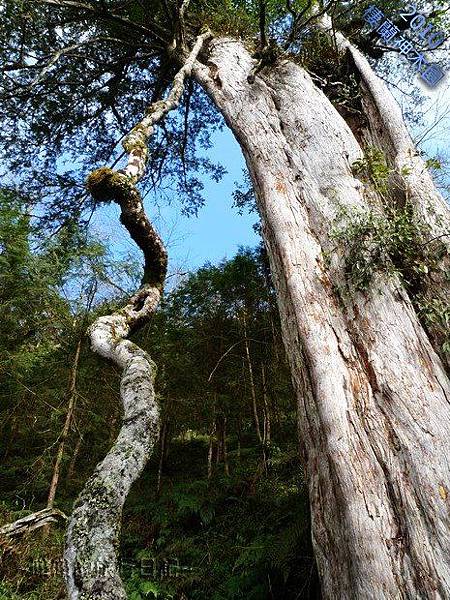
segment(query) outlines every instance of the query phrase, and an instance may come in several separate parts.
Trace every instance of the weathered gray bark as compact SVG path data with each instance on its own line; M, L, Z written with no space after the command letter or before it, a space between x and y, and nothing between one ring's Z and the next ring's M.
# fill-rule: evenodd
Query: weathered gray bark
M56 523L60 520L65 520L67 519L66 515L57 509L51 508L47 508L23 517L12 523L10 523L0 527L0 539L13 539L29 533L37 529L50 526L50 524Z
M342 297L334 291L346 284L343 253L335 251L329 228L343 208L366 210L370 209L363 184L352 175L352 165L363 153L349 127L303 69L287 60L260 72L252 85L247 81L255 62L240 42L225 38L212 40L207 64L196 63L195 76L220 109L242 148L255 187L265 240L276 285L284 340L298 394L299 421L310 494L314 548L325 598L339 599L450 598L450 519L449 514L450 384L441 362L418 320L408 295L397 280L376 275L369 290ZM324 262L324 252L332 254L330 266Z
M348 51L353 59L355 67L361 79L360 84L362 90L361 97L369 128L367 142L371 142L384 150L396 170L398 176L403 180L405 192L417 208L420 215L430 227L432 236L442 236L443 242L450 246L449 234L450 228L450 214L447 204L437 191L430 174L414 144L405 124L401 110L385 83L376 74L363 54L340 33L333 31L330 18L325 15L319 20L319 26L326 32L333 35L339 49Z
M133 129L122 144L128 155L127 165L123 171L117 172L105 167L92 172L87 179L87 187L96 202L115 201L121 208L121 221L144 255L144 275L140 289L119 312L95 320L89 331L93 350L122 368L121 397L123 410L122 425L117 439L105 458L97 467L77 500L69 523L64 556L66 585L70 600L123 600L127 597L120 578L117 556L122 510L131 486L141 473L158 438L159 428L159 413L154 388L155 366L148 354L127 339L131 332L140 327L156 309L161 296L167 269L167 254L163 244L146 215L141 196L135 185L144 174L147 155L147 144L156 124L178 105L183 92L185 78L189 76L193 65L204 42L211 34L206 32L198 37L191 51L182 58L184 63L175 77L168 97L150 106L145 117Z
M408 202L414 207L418 218L428 229L424 234L432 252L438 252L443 255L439 267L426 277L422 277L420 293L425 301L440 300L443 305L448 305L450 294L450 213L448 205L436 188L424 161L415 147L404 121L401 109L389 90L385 82L378 77L363 54L340 33L333 30L330 18L325 15L320 18L318 25L324 32L333 37L339 50L347 52L347 59L358 78L363 116L358 132L365 144L383 149L388 163L393 170L389 183L393 192L392 198L400 207ZM428 330L433 346L450 371L450 354L442 351L442 343L446 333L440 325L428 323Z

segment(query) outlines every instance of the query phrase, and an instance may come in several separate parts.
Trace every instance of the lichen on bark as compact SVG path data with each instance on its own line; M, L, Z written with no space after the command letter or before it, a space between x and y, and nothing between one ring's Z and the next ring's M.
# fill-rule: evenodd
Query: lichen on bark
M124 146L129 155L127 165L123 171L115 171L107 167L98 168L87 177L86 186L96 202L116 202L121 208L120 220L144 255L144 274L140 288L122 309L112 314L98 318L89 329L93 350L116 364L122 371L120 395L123 409L122 425L116 442L88 480L75 504L68 527L64 557L64 570L69 600L122 600L127 597L120 577L117 556L123 506L131 486L140 474L158 437L159 427L159 412L154 389L155 365L147 353L127 339L130 333L142 325L156 309L161 296L167 269L167 253L161 240L145 213L141 196L136 186L145 169L148 140L158 122L179 103L183 90L184 83L203 44L210 34L204 33L198 37L191 52L182 58L184 63L174 80L172 89L166 101L156 103L126 139Z

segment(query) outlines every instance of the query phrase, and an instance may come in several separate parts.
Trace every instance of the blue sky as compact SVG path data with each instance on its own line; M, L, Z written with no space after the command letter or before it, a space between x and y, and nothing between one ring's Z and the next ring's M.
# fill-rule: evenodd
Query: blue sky
M237 251L240 246L256 246L260 240L252 226L259 219L255 213L240 215L232 205L232 195L236 181L242 181L244 161L241 151L229 129L225 128L213 134L213 146L209 152L209 158L214 162L219 162L226 168L227 173L218 184L206 176L201 178L205 186L204 193L206 205L200 209L197 217L182 216L180 203L174 201L169 205L162 201L156 205L150 196L145 202L146 211L162 236L169 253L169 274L191 271L208 262L216 263L225 258L231 258ZM112 203L96 215L93 224L102 239L108 242L115 252L121 254L131 253L139 258L139 254L124 228L119 223L119 209Z
M236 181L242 181L242 174L245 163L240 148L229 130L225 127L222 131L216 132L212 139L213 145L207 156L214 162L219 162L226 168L227 173L218 184L206 176L201 178L205 186L203 194L207 204L199 210L198 217L185 217L180 214L180 206L177 202L159 207L159 214L153 217L155 223L165 239L169 252L171 265L183 268L183 264L190 269L198 267L208 261L215 263L225 257L231 258L241 245L255 246L261 239L255 234L252 226L258 219L256 214L239 214L233 203L232 195ZM151 203L147 208L149 214L156 215Z
M220 162L228 172L218 184L206 176L202 177L206 205L199 210L198 218L182 216L180 203L174 201L169 205L165 200L156 204L154 198L148 198L145 202L147 212L163 238L169 253L169 273L172 277L169 288L179 280L174 274L192 271L207 262L216 263L225 258L231 258L241 246L255 246L260 240L251 226L257 221L257 214L240 214L232 205L232 195L236 181L242 181L244 160L239 147L229 129L225 127L222 131L216 132L212 138L213 144L208 157L214 162ZM402 95L396 87L392 90L406 113L417 111L416 99L409 95L412 89L423 94L419 110L421 116L411 132L417 142L426 133L421 145L430 156L449 153L448 138L450 130L450 86L447 82L430 92L429 88L425 88L410 74L409 81L405 81L405 71L399 69L396 84L407 93ZM119 208L112 203L94 217L94 227L104 241L108 241L116 257L131 254L141 263L141 255L119 222Z

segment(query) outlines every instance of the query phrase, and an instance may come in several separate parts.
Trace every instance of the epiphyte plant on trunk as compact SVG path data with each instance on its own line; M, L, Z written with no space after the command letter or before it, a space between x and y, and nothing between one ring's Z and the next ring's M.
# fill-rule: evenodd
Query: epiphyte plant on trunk
M4 152L13 170L30 191L45 197L47 226L70 215L79 217L106 199L118 201L123 222L145 255L144 286L120 313L99 319L90 330L94 348L126 368L121 390L126 414L118 441L87 483L71 518L66 555L68 589L71 598L124 598L115 560L121 509L130 485L142 469L156 431L157 411L153 398L153 367L149 358L124 338L155 309L162 289L167 255L144 213L136 182L146 191L167 180L186 198L185 210L195 211L202 202L196 171L206 168L217 178L222 170L196 153L196 146L209 143L208 134L217 126L219 110L241 146L251 177L277 292L286 348L298 399L300 441L309 486L315 554L324 598L450 598L450 527L448 506L450 425L448 359L440 321L427 322L420 307L427 303L448 311L449 211L411 140L398 105L357 45L364 46L362 11L366 3L316 2L183 2L35 0L27 6L12 1L1 26L13 33L4 50L3 140L10 141L15 117L24 124ZM389 256L397 269L374 269L362 290L349 282L348 247L332 233L349 229L356 215L374 210L381 214L404 214L417 221L421 244L436 249L439 259L426 266L417 285L406 286L397 256ZM354 167L364 165L370 148L383 148L389 180L383 191ZM96 164L122 160L117 141L124 136L129 160L124 172L102 167L87 178L93 201L80 192L78 177ZM78 172L57 173L54 154L76 157ZM180 111L153 136L152 125L180 100ZM149 98L151 109L135 127ZM186 89L180 84L192 74Z

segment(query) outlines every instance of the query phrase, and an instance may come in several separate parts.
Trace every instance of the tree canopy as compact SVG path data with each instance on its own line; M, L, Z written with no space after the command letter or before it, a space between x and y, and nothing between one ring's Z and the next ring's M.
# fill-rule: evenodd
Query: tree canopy
M298 61L326 81L336 79L325 67L335 62L333 46L314 32L315 14L324 11L322 3L301 0L291 1L250 2L223 0L212 1L194 0L177 4L171 0L30 0L9 0L2 5L0 37L5 41L0 50L3 67L0 92L2 128L0 135L0 146L4 159L3 176L6 181L13 176L15 183L39 208L39 218L49 224L65 222L68 218L87 219L95 204L84 188L85 177L94 167L119 165L124 155L121 142L153 101L164 97L186 49L190 47L200 31L210 28L217 35L230 35L242 38L260 60L260 68L284 55ZM207 173L217 180L223 173L223 167L207 158L212 132L223 124L220 116L196 83L189 81L178 110L167 118L151 140L148 167L142 184L144 192L157 190L177 197L184 212L195 213L204 201L200 174ZM336 27L374 56L380 57L380 51L375 49L375 38L365 26L362 14L370 2L333 2L325 3ZM403 3L384 0L377 4L389 14L396 14ZM433 22L441 23L446 12L433 9ZM345 95L345 89L337 87L338 96Z

